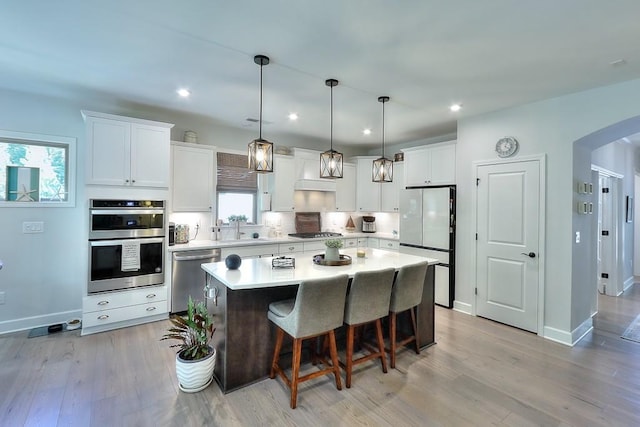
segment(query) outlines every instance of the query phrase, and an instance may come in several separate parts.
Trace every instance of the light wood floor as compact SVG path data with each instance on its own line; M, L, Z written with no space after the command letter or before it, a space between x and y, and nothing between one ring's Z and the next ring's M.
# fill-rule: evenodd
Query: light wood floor
M620 339L619 334L640 311L640 284L636 284L623 298L601 297L599 313L595 323L600 327L572 348L551 342L535 335L486 320L439 308L436 315L436 344L419 355L406 350L399 354L397 368L384 375L377 364L363 364L355 370L353 388L337 391L329 377L301 384L297 410L290 410L287 390L280 380L266 380L224 396L215 384L197 394L179 393L174 370L174 353L167 343L158 340L169 322L160 322L83 337L76 331L29 339L26 332L0 336L0 426L223 426L286 425L315 426L361 425L480 426L640 426L640 344Z

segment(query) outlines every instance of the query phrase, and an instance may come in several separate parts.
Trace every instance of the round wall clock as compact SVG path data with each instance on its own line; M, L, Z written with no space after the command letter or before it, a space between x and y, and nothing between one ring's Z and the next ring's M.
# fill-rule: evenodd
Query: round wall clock
M515 138L511 137L503 137L497 141L496 145L495 150L499 157L503 158L511 156L515 154L518 149L518 142Z

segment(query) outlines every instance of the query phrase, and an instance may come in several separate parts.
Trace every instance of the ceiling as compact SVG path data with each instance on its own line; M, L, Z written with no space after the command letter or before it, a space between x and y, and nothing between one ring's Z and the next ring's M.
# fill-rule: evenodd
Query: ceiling
M381 144L382 106L376 99L383 94L392 98L385 106L385 138L388 145L455 133L456 119L640 77L639 25L640 3L636 0L540 0L536 1L416 0L233 1L117 0L94 2L83 0L43 1L0 0L0 88L73 98L105 94L119 100L200 115L234 127L256 129L258 125L245 119L259 117L260 67L252 61L255 54L266 54L272 62L263 68L263 137L272 141L280 133L329 140L330 89L323 82L328 78L337 78L341 83L333 89L333 135L336 145L373 146ZM190 98L180 98L175 91L180 88L191 90ZM449 111L451 103L463 103L463 109L456 114ZM286 117L293 111L300 116L294 123ZM362 129L372 128L372 135L363 136Z

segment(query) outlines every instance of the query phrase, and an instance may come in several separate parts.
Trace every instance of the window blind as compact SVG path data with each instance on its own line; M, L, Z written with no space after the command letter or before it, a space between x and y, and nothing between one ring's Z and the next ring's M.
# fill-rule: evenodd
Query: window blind
M248 169L248 159L247 155L243 155L219 152L217 154L217 191L257 191L257 173Z

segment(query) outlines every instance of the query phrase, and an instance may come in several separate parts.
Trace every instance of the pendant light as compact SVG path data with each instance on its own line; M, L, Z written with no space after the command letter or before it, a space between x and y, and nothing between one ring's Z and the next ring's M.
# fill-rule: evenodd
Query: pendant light
M326 79L325 84L330 87L331 92L330 115L330 150L324 152L320 154L320 177L333 179L338 178L343 178L343 154L333 150L332 142L333 130L333 87L337 86L339 82L335 79Z
M262 139L262 67L269 64L269 57L262 55L256 55L254 58L254 62L260 66L260 98L259 133L259 138L250 142L248 146L248 165L249 169L258 173L264 173L273 172L273 143L266 140Z
M382 157L379 158L373 161L372 181L381 183L393 181L393 161L385 157L384 152L385 133L384 130L384 104L391 99L387 96L378 96L378 101L382 103Z

